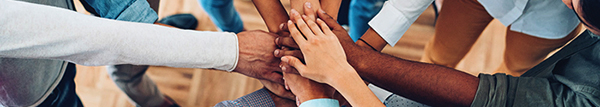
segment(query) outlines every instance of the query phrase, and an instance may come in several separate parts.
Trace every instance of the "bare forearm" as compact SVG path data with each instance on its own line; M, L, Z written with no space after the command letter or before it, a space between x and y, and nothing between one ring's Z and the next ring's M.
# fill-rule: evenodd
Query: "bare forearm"
M334 18L335 19L337 19L338 14L342 0L322 0L320 1L321 5L321 8L325 11L330 14L330 16Z
M356 69L362 78L376 85L393 92L394 93L416 101L436 106L469 106L473 100L476 92L479 81L479 79L471 75L454 69L432 64L428 64L406 60L383 54L363 48L359 51L356 51L354 56L349 55L349 61Z
M310 2L312 6L313 12L315 12L320 8L327 12L328 13L335 19L337 19L338 11L339 13L339 8L341 4L341 0L291 0L291 8L297 10L300 14L304 14L304 11L303 6L305 3L306 2Z
M377 51L381 51L387 44L387 42L376 32L371 28L369 28L361 38L357 41L356 40L356 44L362 47L367 47Z
M353 70L352 69L352 73L348 74L343 74L336 76L339 78L332 80L335 82L331 82L333 87L341 93L352 106L363 107L384 107L384 106L371 91L367 86L366 84L361 84L363 81L357 73Z
M287 22L288 19L289 21L289 17L287 13L279 0L252 0L268 28L269 32L273 32L274 33L280 31L279 25L282 23Z

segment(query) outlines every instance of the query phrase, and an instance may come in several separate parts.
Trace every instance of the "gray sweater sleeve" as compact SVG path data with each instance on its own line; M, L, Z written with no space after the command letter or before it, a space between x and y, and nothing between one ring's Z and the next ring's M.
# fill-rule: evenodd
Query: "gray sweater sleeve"
M599 91L595 88L591 87L586 87L582 85L563 79L559 76L555 76L551 78L523 77L513 77L509 75L501 74L490 75L488 74L479 74L480 81L479 86L474 100L471 106L474 107L562 107L566 106L571 107L587 107L598 106L600 102L598 98ZM570 86L580 86L578 87L568 87Z
M238 47L237 36L232 33L191 31L165 27L150 24L136 23L103 19L78 13L63 9L17 1L5 0L0 0L0 57L13 58L47 59L64 60L84 65L91 66L112 65L119 64L152 65L191 68L211 68L230 71L234 69L237 63L238 57Z

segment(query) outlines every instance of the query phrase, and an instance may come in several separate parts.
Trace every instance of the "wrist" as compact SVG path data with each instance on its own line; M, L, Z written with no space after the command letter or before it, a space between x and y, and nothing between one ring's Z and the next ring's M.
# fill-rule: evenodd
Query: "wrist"
M330 76L332 77L327 79L327 84L337 89L341 88L339 87L345 85L354 83L357 83L353 81L359 80L363 80L360 77L352 67L348 63L347 67L343 67L343 69L338 69L341 71L337 71L340 73L335 75L337 76Z

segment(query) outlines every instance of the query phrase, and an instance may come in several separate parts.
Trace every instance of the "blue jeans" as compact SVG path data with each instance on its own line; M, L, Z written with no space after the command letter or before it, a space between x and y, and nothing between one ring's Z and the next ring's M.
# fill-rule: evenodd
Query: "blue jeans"
M354 41L357 41L369 28L368 22L380 11L383 5L383 3L387 0L353 0L350 2L349 17L349 22L350 32L349 34Z
M203 8L209 16L210 18L217 27L222 31L239 33L240 32L244 29L242 20L241 19L238 13L235 9L233 4L233 0L198 0Z

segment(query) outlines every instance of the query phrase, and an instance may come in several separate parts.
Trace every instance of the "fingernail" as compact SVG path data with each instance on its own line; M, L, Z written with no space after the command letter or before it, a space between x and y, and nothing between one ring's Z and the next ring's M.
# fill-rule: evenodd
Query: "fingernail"
M281 50L277 49L274 51L274 55L277 56L278 56L280 52L279 51Z
M292 25L294 23L290 20L288 20L288 24Z
M289 90L289 86L285 85L285 89L288 90Z
M287 68L286 66L281 66L282 71L286 72Z
M284 23L281 23L279 26L280 30L282 30L284 26Z
M312 8L311 5L311 3L310 2L306 2L305 4L308 8Z
M294 10L296 9L291 9L292 15L298 15L299 14L298 11Z
M280 44L279 45L280 41L279 42L280 38L278 36L275 40L275 44L279 46ZM277 51L276 53L273 55L277 55Z
M319 9L319 12L323 13L327 13L321 9Z
M289 62L289 59L285 57L283 57L282 56L281 61L287 63Z

